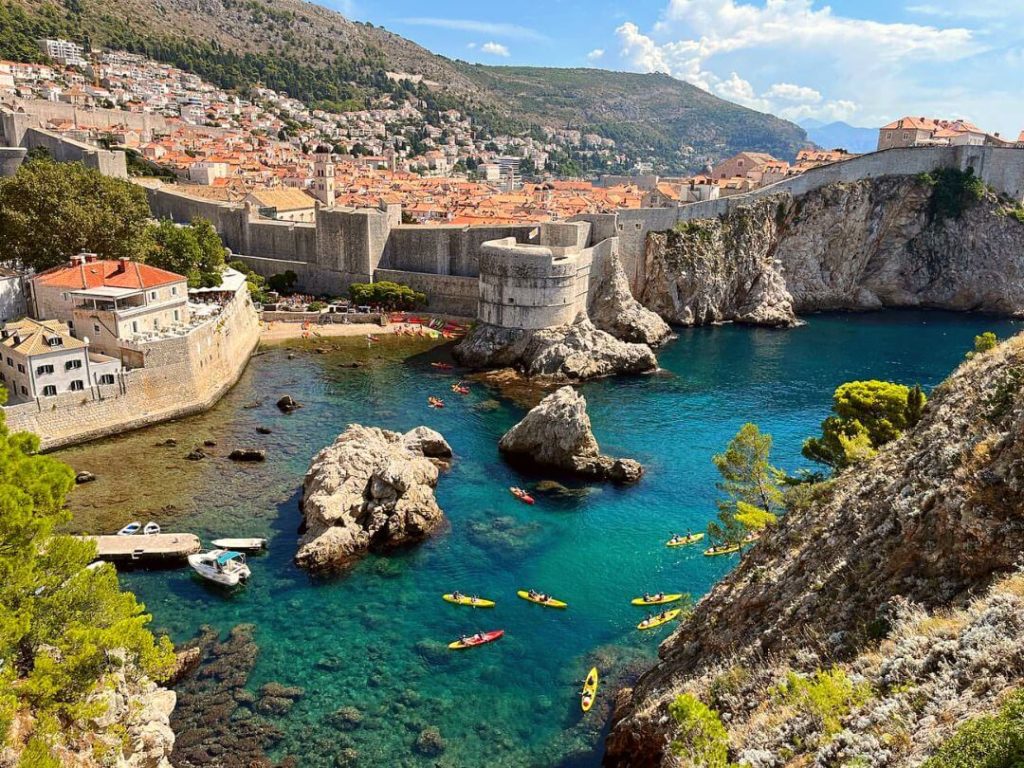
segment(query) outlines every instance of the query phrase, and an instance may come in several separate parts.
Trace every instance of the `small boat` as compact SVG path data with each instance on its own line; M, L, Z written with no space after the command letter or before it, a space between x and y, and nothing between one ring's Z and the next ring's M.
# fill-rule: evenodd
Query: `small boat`
M730 554L740 551L740 544L728 543L727 544L717 545L703 551L704 556L714 556Z
M195 554L188 556L188 562L195 572L210 581L226 586L235 586L248 579L251 573L242 553L234 551L220 549L216 549L208 552Z
M456 382L458 383L453 384L451 388L452 392L462 395L467 395L471 392L469 388L460 382Z
M704 533L695 533L686 536L674 537L665 543L667 547L678 547L694 543L703 539L705 535Z
M121 536L126 536L133 535L139 532L142 528L141 522L136 521L128 524L118 531L116 535Z
M593 705L596 695L598 684L598 671L596 666L589 671L581 693L581 708L583 712L589 711Z
M533 505L535 503L535 499L522 488L512 487L509 490L515 497L527 504Z
M436 397L428 397L428 403L429 407L434 408L444 408L445 405L443 399Z
M642 597L634 598L630 604L639 606L664 604L679 601L683 596L682 592L677 594L662 594L660 596L651 596L648 598Z
M489 600L474 596L470 596L459 593L449 593L442 596L445 601L458 605L480 608L493 608L496 602Z
M433 362L429 364L436 369L443 370L450 370L454 367L452 364L443 362Z
M505 630L496 630L483 633L477 633L471 636L465 637L448 644L449 649L465 649L474 647L489 643L497 640L503 636Z
M212 544L219 549L242 551L259 551L265 549L268 541L264 538L220 538L212 541Z
M667 623L677 618L682 613L681 609L671 609L655 616L648 617L637 625L637 630L646 630L655 628Z
M546 607L562 609L567 608L567 603L553 598L545 594L532 591L520 590L516 592L520 598Z
M151 521L147 522L142 531L144 535L154 535L159 534L161 531L160 525L155 522Z
M742 545L748 545L754 543L760 539L762 534L758 531L750 531L742 540Z

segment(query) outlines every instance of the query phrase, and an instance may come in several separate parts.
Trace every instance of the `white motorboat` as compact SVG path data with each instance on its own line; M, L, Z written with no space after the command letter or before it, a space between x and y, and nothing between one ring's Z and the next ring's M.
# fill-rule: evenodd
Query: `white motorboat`
M251 574L244 555L240 552L222 549L215 549L208 552L199 553L188 556L188 562L195 572L204 578L218 584L226 586L236 586L247 579Z
M122 536L135 535L142 527L142 523L135 521L128 524L118 531L116 535Z
M155 522L151 521L147 522L143 529L143 535L154 535L159 534L161 531L160 525Z
M228 550L260 551L266 548L268 541L264 538L221 538L212 541L215 547Z

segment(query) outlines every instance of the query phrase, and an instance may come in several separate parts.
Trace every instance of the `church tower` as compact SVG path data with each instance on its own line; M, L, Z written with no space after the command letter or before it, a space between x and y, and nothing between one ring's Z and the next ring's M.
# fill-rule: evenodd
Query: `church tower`
M313 196L326 207L333 207L335 200L335 166L331 158L331 149L325 146L319 146L316 151L314 157L314 174L312 188Z

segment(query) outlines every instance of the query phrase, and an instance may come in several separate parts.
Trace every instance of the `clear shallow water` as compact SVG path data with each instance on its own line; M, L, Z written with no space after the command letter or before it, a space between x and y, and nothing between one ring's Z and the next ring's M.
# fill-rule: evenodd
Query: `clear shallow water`
M240 384L209 414L60 453L76 469L90 469L101 478L72 494L76 528L90 532L113 531L130 519L156 519L165 529L192 530L207 540L222 535L271 537L269 554L252 559L253 583L228 598L181 570L125 573L122 581L144 600L158 627L185 642L204 624L225 633L237 623L253 623L260 652L248 686L254 691L269 680L304 687L307 693L287 715L274 720L286 733L273 756L295 755L302 766L331 766L343 746L359 751L359 765L596 766L612 687L601 688L598 706L585 718L578 710L578 682L595 662L607 681L623 677L653 657L670 626L645 634L632 629L645 613L627 601L646 590L704 592L736 563L735 557L703 558L698 547L669 550L662 543L673 531L701 530L714 515L715 475L710 459L747 420L775 436L774 463L790 471L806 465L798 449L827 413L834 386L855 378L884 378L930 388L947 376L982 330L1008 335L1021 327L1008 321L941 313L898 313L812 316L806 327L786 332L728 326L687 330L658 354L665 374L595 382L583 386L596 435L606 453L638 458L648 470L640 484L630 488L570 484L580 494L566 497L540 496L531 508L510 497L506 487L547 478L522 475L499 460L496 440L524 411L477 384L466 398L448 392L453 376L427 364L447 354L426 344L386 338L370 352L358 342L338 342L327 355L275 347L254 359ZM299 520L298 493L309 458L353 421L402 430L424 423L444 433L457 454L451 471L442 477L436 493L452 529L417 549L389 558L369 557L346 577L315 581L291 565ZM500 642L459 654L442 646L462 633L501 627L508 633ZM497 609L477 612L444 604L439 595L454 588L498 600ZM570 602L569 611L551 611L516 599L516 588L542 589ZM441 758L416 754L413 743L426 725L438 727L447 747ZM325 721L327 714L351 705L363 713L363 726L341 735ZM225 454L242 444L267 447L266 465L232 465ZM188 463L182 456L205 439L217 440L214 458ZM288 417L278 413L273 402L287 392L306 406ZM429 394L444 396L447 409L427 409ZM256 435L256 425L270 426L272 435ZM344 366L355 358L367 364L356 370ZM179 442L173 447L156 446L170 436Z

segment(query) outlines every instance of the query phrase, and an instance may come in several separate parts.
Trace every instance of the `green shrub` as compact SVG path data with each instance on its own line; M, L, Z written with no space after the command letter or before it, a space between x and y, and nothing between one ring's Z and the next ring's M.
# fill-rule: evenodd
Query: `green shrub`
M954 735L941 745L933 756L923 764L922 768L1020 768L1024 763L1024 691L1017 690L1009 699L997 715L976 718L962 725Z
M732 768L728 758L728 734L717 713L691 694L681 694L669 707L669 712L676 722L678 729L677 735L671 744L671 749L674 754L684 759L685 764L699 768Z
M355 283L350 286L349 291L351 301L357 305L378 305L390 310L410 310L424 306L427 302L426 295L407 286L389 281L381 281L372 283Z
M790 672L785 683L780 686L774 694L778 701L793 707L803 714L814 718L825 737L830 738L842 729L841 719L871 698L870 687L866 684L855 685L841 669L819 670L809 677Z
M998 339L994 332L986 332L974 337L974 348L966 354L965 358L969 360L980 354L982 354L996 347L998 343Z
M941 221L949 218L958 219L964 211L982 199L987 191L984 182L975 175L972 167L962 171L954 168L943 168L931 173L920 174L917 178L919 182L932 188L929 204L929 216L932 221Z
M326 308L326 304L321 301L312 301L307 306L307 311L312 312L319 312Z

